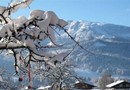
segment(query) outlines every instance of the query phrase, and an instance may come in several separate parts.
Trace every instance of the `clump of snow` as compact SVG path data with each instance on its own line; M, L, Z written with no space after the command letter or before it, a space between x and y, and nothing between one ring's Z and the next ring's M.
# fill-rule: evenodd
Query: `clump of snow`
M51 88L51 86L42 86L38 88L36 89L38 90L42 90Z

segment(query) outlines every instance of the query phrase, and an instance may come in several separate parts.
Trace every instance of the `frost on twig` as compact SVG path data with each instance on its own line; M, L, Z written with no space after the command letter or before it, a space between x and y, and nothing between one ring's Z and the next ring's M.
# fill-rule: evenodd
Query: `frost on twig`
M16 12L19 8L26 8L30 5L33 0L25 0L22 2L15 1L10 3L9 6L5 7L6 6L0 6L0 20L3 24L8 23L9 23L11 18L9 17L12 13Z
M32 1L33 0L25 0L22 2L13 2L7 7L0 6L0 20L2 24L0 26L0 50L4 50L4 49L12 51L12 53L7 53L13 56L14 56L15 62L15 70L17 75L21 69L21 71L28 71L27 68L28 64L29 66L31 62L37 63L38 62L43 62L45 67L48 67L49 69L53 69L60 65L67 60L67 58L75 48L77 45L88 53L93 54L87 50L76 41L67 31L67 30L63 28L68 24L65 20L59 18L53 11L33 10L30 14L28 18L24 17L26 16L21 16L17 18L13 19L10 17L12 13L16 12L19 8L25 8L29 6ZM57 36L56 38L55 32L57 32L56 28L61 28L64 32L68 34L68 35L76 44L72 49L67 51L61 52L56 53L54 49L53 51L52 48L62 47L64 45L57 42ZM46 40L50 41L47 43L45 43Z

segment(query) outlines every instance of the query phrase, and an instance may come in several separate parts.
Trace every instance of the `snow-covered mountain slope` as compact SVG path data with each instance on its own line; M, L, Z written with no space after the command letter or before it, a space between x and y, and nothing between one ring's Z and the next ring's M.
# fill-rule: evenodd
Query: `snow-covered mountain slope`
M119 25L108 24L95 22L79 21L67 21L70 23L64 28L67 28L69 33L78 41L80 42L80 46L81 45L88 50L94 53L94 55L87 55L87 52L79 47L76 48L70 56L70 59L71 57L73 63L77 65L78 71L79 72L81 73L82 72L82 75L81 76L86 74L86 73L84 74L83 73L86 69L87 75L90 71L90 75L88 75L86 76L91 76L91 74L92 74L101 73L105 71L109 71L112 74L116 75L116 74L125 76L129 76L130 74L130 27L123 26ZM59 41L60 42L66 44L64 48L66 49L66 48L74 46L75 43L68 37L68 35L62 32L62 35L59 36L60 38L57 37ZM0 66L9 69L13 74L14 72L14 65L13 67L14 60L3 60L4 56L0 56L2 60Z
M69 25L66 27L71 35L75 37L76 40L80 41L80 45L81 45L85 48L94 53L94 55L87 55L86 51L82 50L80 47L76 48L72 54L70 56L75 64L77 64L78 67L82 69L87 69L92 71L101 73L105 71L108 71L113 74L117 74L121 75L128 76L130 75L130 27L123 26L119 25L108 24L95 22L79 21L69 21ZM62 40L68 42L66 43L68 46L72 45L72 42L75 43L67 37L69 36L64 33L64 34L62 34Z

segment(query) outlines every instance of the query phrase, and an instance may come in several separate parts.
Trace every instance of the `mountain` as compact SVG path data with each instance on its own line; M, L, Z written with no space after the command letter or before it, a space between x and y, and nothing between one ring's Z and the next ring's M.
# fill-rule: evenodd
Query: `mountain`
M113 75L118 75L129 76L130 74L130 27L126 26L117 25L104 23L95 22L81 21L68 21L69 23L69 25L64 28L67 28L69 33L74 37L75 37L75 40L79 41L82 46L86 49L95 54L90 54L88 55L86 51L80 48L81 47L76 48L70 56L72 60L73 63L77 65L77 67L81 69L82 70L88 70L99 73L102 73L106 71L111 73ZM62 36L62 40L59 41L67 41L66 44L69 47L75 43L71 40L70 39L67 34L64 33L60 36Z
M70 34L71 35L76 38L74 39L78 41L79 41L80 45L94 54L89 54L84 50L77 46L70 56L72 63L74 63L77 67L76 71L83 75L90 74L87 76L91 76L92 74L101 73L105 72L105 71L109 72L113 75L117 75L130 76L130 27L118 25L103 23L96 22L80 21L68 21L69 24L65 27ZM65 48L65 50L75 45L74 41L70 39L67 34L62 31L61 35L59 37L57 34L58 41L65 44L64 50ZM11 60L7 60L9 59L2 55L1 57L1 61L0 66L5 68L13 74L15 72L13 64L14 62L13 58L11 58ZM82 73L85 72L87 73Z

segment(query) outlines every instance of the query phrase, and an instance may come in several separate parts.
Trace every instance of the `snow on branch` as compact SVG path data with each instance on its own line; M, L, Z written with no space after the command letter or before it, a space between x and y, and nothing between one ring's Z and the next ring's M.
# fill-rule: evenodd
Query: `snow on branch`
M16 49L23 48L27 48L27 47L20 44L18 44L11 42L13 43L0 43L0 50L5 49Z
M35 62L33 63L40 62L44 62L44 66L46 67L46 66L52 69L56 68L58 64L59 65L63 63L61 62L65 62L67 58L73 51L77 45L88 53L93 54L93 53L87 50L76 41L75 38L70 35L64 27L69 24L64 20L59 18L53 11L33 10L30 14L28 18L24 17L26 16L21 16L17 18L14 19L10 18L10 15L15 12L20 8L25 8L29 6L33 0L25 0L22 2L11 2L9 6L7 7L0 6L0 20L2 24L0 26L0 50L8 50L12 51L12 53L9 53L14 56L15 62L15 70L17 75L19 72L19 70L26 71L21 69L27 69L28 66L30 66L31 62ZM61 49L64 44L60 44L57 42L57 38L55 34L56 31L57 33L57 28L61 28L64 32L68 34L68 36L77 44L70 50L62 52L58 52L58 53L54 50L52 49L60 47ZM47 39L48 41L49 39L49 43L45 43ZM30 68L28 71L30 76ZM56 28L51 28L54 27ZM51 46L50 44L51 42Z
M22 2L15 1L11 3L10 4L8 7L0 6L0 21L3 23L9 23L10 19L10 17L9 17L12 13L16 12L19 8L26 8L30 5L33 0L25 0Z

